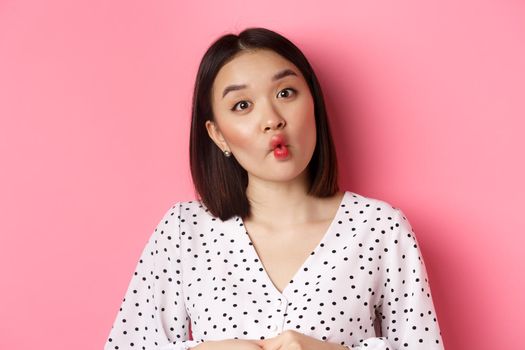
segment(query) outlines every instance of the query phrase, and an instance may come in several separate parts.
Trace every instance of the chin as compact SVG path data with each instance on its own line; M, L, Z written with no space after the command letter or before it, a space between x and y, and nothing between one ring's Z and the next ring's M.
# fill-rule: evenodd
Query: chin
M277 168L270 172L266 172L256 177L258 177L266 181L279 182L291 182L296 180L300 180L306 173L307 167L305 166L299 168L295 167L287 169L277 169Z

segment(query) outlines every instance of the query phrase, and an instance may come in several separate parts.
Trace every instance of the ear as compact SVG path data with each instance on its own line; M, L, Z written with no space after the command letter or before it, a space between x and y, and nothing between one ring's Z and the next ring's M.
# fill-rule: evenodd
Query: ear
M207 131L209 136L213 141L220 149L221 151L230 150L228 145L221 132L216 123L210 120L207 120L205 124Z

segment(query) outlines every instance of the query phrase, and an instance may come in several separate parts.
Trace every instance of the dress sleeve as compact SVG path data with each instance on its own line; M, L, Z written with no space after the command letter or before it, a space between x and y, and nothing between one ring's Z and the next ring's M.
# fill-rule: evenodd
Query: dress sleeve
M186 311L182 291L182 269L180 257L180 237L179 233L180 223L180 203L176 203L166 212L150 237L139 259L118 313L105 344L104 350L129 350L133 349L156 350L179 350L188 349L197 345L199 341L189 340L189 318Z
M381 350L443 350L444 346L442 341L440 329L432 299L431 292L426 269L417 240L410 224L401 209L395 209L390 229L393 234L388 236L382 251L384 262L380 289L381 293L381 301L376 311L381 324L381 337L374 337L363 340L360 344L352 349Z

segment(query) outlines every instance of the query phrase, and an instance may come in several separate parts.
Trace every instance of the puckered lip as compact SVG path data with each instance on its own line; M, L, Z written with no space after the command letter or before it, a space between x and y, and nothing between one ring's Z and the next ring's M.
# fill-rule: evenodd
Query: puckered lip
M280 146L288 146L286 142L286 139L284 135L282 134L279 134L272 136L269 143L270 151L272 151L276 148Z

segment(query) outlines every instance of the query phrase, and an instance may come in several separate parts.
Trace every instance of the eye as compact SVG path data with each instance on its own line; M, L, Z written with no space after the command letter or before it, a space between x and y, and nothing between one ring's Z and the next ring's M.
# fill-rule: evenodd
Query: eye
M242 101L240 101L234 105L231 109L233 111L239 110L243 110L249 107L249 102L244 100ZM240 107L240 109L236 108L239 107Z
M286 98L291 96L292 95L296 93L296 90L292 88L286 88L278 92L277 98L278 97L282 97Z

